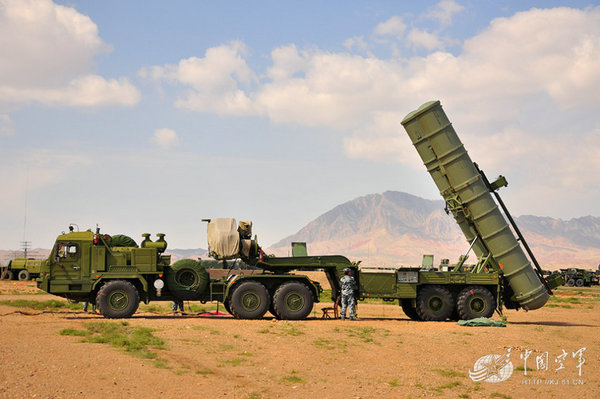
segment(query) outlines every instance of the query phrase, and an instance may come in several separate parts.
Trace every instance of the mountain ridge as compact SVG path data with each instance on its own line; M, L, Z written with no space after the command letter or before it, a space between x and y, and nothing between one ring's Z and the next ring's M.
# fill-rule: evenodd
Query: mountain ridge
M340 253L368 264L420 263L421 255L433 253L440 257L456 258L468 248L468 244L452 217L444 212L444 202L440 200L427 200L411 194L395 191L387 191L380 194L371 194L356 198L339 205L319 216L295 233L273 244L269 249L276 255L282 255L293 241L307 242L311 253L327 254ZM600 261L600 218L591 215L565 220L542 216L522 215L515 219L537 258L546 265L554 268L586 264L595 268Z
M309 254L342 254L353 260L361 260L363 265L384 266L398 266L404 264L419 265L423 254L434 254L437 259L446 258L454 261L470 247L453 218L444 212L444 201L424 199L414 195L397 191L386 191L380 194L368 194L336 206L313 220L294 234L290 235L270 246L266 251L279 256L290 255L290 243L295 241L308 242ZM554 269L564 267L577 266L595 269L600 261L600 217L589 215L566 220L544 216L524 215L515 218L517 225L524 235L535 255L544 268ZM172 262L185 258L206 257L206 249L168 249L166 253L172 255ZM21 251L0 250L0 265L6 265L9 259L22 256ZM28 253L39 258L47 257L51 250L36 248ZM470 262L475 261L472 254Z

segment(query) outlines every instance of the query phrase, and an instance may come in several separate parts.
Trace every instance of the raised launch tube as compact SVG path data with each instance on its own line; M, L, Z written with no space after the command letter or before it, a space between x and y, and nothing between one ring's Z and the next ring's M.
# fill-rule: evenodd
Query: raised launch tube
M470 244L476 239L473 249L479 259L490 254L502 269L505 278L515 294L513 300L526 310L538 309L544 305L550 297L547 289L534 270L498 207L481 175L469 156L443 110L439 101L432 101L424 104L416 110L410 113L403 119L402 124L418 152L465 237Z

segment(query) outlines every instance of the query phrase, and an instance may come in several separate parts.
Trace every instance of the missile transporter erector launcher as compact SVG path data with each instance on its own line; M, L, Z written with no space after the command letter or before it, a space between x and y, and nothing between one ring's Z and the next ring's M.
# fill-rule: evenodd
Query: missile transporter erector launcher
M187 258L171 264L169 255L164 254L167 244L162 233L158 241L152 242L146 233L140 247L131 238L119 235L111 236L89 231L60 234L48 259L42 262L38 287L47 292L75 301L95 302L101 314L109 318L124 318L132 316L136 311L140 302L183 300L206 302L219 301L235 318L252 319L262 318L268 311L277 318L291 320L305 319L310 315L323 290L320 284L301 273L305 271L320 271L324 273L331 287L331 299L335 304L341 296L340 278L348 268L357 282L354 295L358 299L381 298L387 301L397 301L407 315L414 320L440 321L449 318L471 319L477 317L490 317L502 303L498 273L469 273L458 270L439 270L429 264L414 268L395 268L391 270L359 270L358 264L341 255L308 256L304 251L296 251L296 257L277 257L265 255L255 239L250 238L249 222L241 222L238 229L234 219L224 218L208 221L210 256L224 262L238 258L258 269L253 274L234 274L218 279L211 278L201 262Z
M455 219L470 246L466 254L454 265L444 264L436 269L430 261L419 267L396 267L391 270L360 270L358 264L341 255L308 256L304 248L297 245L291 257L266 256L251 234L252 223L226 218L208 220L208 240L210 256L227 264L228 260L238 258L257 269L256 273L232 275L219 279L212 279L199 261L187 259L170 264L170 256L164 254L167 244L162 233L154 243L146 233L140 247L129 237L101 235L99 231L70 232L59 236L49 258L41 263L38 287L49 293L80 301L95 301L101 313L108 318L130 317L137 309L140 301L175 300L220 301L235 318L254 319L263 317L268 311L277 318L293 320L304 319L310 315L323 290L320 284L297 272L310 271L323 271L331 287L331 300L335 303L341 298L340 279L348 268L357 282L354 293L356 299L377 298L398 303L410 319L432 321L489 317L503 308L534 310L542 307L548 299L552 289L562 284L560 276L550 276L545 280L538 264L496 190L507 183L502 177L490 184L483 172L472 162L438 102L429 102L405 117L402 123L446 202L446 209ZM477 265L467 271L463 264L472 249L478 260ZM521 243L535 266L535 270L522 249ZM513 226L514 234L504 216Z

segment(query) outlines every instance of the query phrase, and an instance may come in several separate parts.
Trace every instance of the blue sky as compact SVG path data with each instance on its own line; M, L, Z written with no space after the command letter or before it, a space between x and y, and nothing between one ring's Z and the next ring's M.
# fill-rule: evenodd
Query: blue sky
M71 222L86 230L98 224L107 234L125 233L137 238L144 232L165 232L172 248L206 247L204 217L231 217L252 220L264 246L291 234L330 208L359 196L395 189L435 200L440 198L400 125L402 117L426 101L439 98L470 153L490 177L503 173L510 183L503 195L513 213L567 218L599 214L600 188L597 177L600 161L600 7L590 1L461 1L293 2L267 1L249 6L248 2L26 1L0 0L0 89L0 175L4 189L0 201L0 248L16 249L24 238L37 247L50 247L56 235Z

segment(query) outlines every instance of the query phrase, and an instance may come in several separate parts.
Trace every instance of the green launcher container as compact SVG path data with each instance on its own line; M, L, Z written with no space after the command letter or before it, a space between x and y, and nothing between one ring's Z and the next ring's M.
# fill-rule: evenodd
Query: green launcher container
M443 110L439 101L430 101L406 116L402 122L405 129L446 202L461 230L470 244L477 236L473 249L478 258L491 254L503 271L505 277L515 294L513 298L520 306L527 310L539 309L548 301L549 295L546 288L534 270L498 207L482 177L461 142Z

